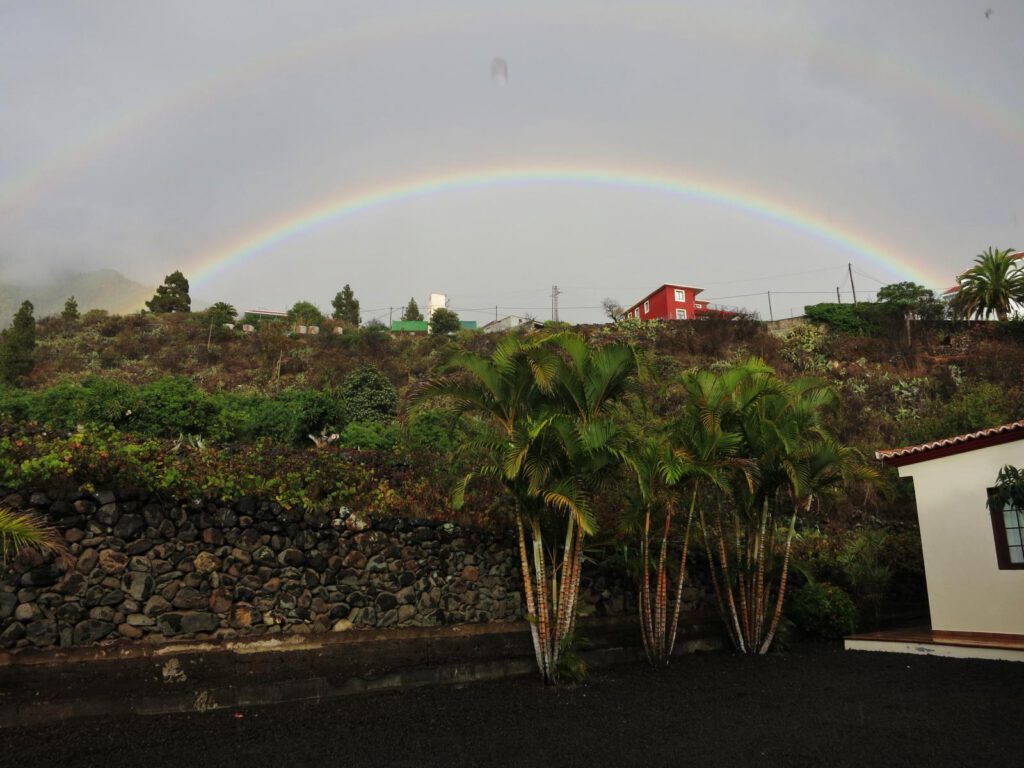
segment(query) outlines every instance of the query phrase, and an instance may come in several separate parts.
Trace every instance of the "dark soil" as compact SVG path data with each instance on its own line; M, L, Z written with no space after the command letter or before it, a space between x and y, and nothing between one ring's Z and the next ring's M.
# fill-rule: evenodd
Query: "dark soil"
M639 665L600 671L587 684L546 690L533 678L452 688L424 688L340 698L324 703L291 704L193 714L56 722L49 726L0 730L0 764L12 766L333 766L459 766L463 765L698 766L1015 766L1024 766L1024 663L969 661L881 653L845 652L836 647L805 646L784 654L754 659L723 653L683 657L661 672Z

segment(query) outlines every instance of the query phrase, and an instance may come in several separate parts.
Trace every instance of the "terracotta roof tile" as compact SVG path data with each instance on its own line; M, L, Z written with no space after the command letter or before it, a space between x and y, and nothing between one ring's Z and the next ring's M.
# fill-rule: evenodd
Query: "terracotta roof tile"
M897 465L930 458L925 455L946 448L943 454L982 447L993 442L991 438L1000 438L999 443L1011 439L1024 439L1024 419L1006 424L961 435L921 444L876 451L875 455L877 459ZM974 446L969 444L979 441L983 444ZM1011 436L1011 433L1021 432L1020 436ZM947 450L960 448L954 451Z

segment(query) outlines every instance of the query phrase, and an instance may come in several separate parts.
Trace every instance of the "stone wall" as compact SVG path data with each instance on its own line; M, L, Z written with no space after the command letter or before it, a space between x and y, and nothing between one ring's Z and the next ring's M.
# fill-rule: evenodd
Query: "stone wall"
M509 620L523 615L517 548L512 537L471 528L401 519L371 521L356 512L306 513L249 498L232 503L176 502L130 493L61 494L37 492L0 495L7 507L33 511L47 518L66 538L70 557L57 558L24 551L0 576L0 649L80 646L122 640L154 642L176 639L200 639ZM623 573L585 565L580 602L584 612L605 615L635 613L633 586ZM687 589L691 608L702 598L701 590Z

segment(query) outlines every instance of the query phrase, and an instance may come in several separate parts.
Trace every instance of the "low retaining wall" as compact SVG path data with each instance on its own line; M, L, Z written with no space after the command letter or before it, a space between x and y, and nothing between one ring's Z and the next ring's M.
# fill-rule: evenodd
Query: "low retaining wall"
M417 627L513 620L523 615L517 548L512 537L460 526L399 519L372 522L357 513L315 513L287 510L274 503L247 498L231 503L165 501L129 492L102 491L89 495L36 491L2 495L6 506L38 512L62 532L71 557L60 560L25 551L0 578L0 649L67 648L131 640L157 644L177 640L228 639L396 627ZM582 613L600 616L635 615L634 586L623 573L586 564L581 584ZM702 610L706 605L702 588L685 590L686 610Z

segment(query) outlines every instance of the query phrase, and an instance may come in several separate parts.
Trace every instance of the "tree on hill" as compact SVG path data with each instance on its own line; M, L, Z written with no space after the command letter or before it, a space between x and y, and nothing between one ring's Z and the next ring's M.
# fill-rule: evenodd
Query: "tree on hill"
M31 302L25 300L15 315L12 326L0 334L0 379L9 384L16 384L19 378L30 373L34 366L33 354L36 340L36 324L33 314L34 308Z
M176 271L166 277L163 284L158 287L152 299L146 302L146 306L151 312L156 313L190 312L191 300L189 293L189 282L180 271Z
M221 301L214 304L206 310L206 316L211 324L217 326L234 323L238 314L236 308L232 305L226 302Z
M605 313L613 323L616 323L624 317L625 310L618 301L612 298L605 298L602 302L602 306Z
M1014 304L1024 304L1024 270L1013 257L1014 249L1001 250L990 247L986 252L978 255L975 260L975 265L959 277L959 290L952 303L954 313L963 318L985 319L994 314L1000 321L1007 320Z
M76 321L80 318L80 314L77 302L74 296L70 296L66 301L61 315L63 320L67 322L72 322Z
M461 329L461 324L458 316L455 312L443 307L439 307L433 311L430 321L430 332L433 334L445 334L457 332Z
M349 284L345 284L342 290L336 294L332 302L334 319L348 323L357 326L360 324L360 302L354 297L354 293Z
M318 326L322 324L324 319L323 315L317 307L311 303L306 301L299 301L288 312L288 318L291 323L303 325L314 325Z
M401 317L401 321L422 321L424 317L418 306L417 302L411 297Z
M940 320L944 313L944 306L935 296L933 291L913 282L901 282L884 286L877 293L876 302L890 308L904 318L908 345L911 341L911 320Z

